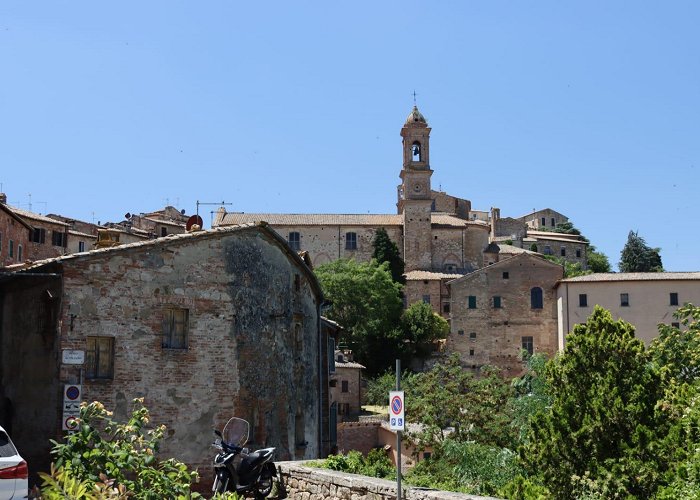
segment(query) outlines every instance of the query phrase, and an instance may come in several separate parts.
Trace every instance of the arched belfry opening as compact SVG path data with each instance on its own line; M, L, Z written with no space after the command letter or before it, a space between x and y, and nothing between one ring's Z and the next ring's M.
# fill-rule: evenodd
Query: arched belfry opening
M412 161L414 162L418 162L422 161L422 150L420 142L416 141L414 141L411 148L412 148Z

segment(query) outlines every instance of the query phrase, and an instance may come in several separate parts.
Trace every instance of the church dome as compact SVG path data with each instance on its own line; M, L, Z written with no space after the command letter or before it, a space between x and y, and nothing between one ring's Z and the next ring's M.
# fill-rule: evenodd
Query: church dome
M425 118L418 109L415 104L411 112L408 116L406 120L406 124L416 123L420 123L427 124L427 122Z

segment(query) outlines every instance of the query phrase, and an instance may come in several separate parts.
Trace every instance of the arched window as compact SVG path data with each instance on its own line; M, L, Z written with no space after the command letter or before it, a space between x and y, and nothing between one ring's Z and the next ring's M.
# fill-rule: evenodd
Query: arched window
M421 144L417 141L415 141L412 145L412 161L417 162L422 161L422 155Z
M533 287L531 290L531 309L543 309L543 293L541 287Z

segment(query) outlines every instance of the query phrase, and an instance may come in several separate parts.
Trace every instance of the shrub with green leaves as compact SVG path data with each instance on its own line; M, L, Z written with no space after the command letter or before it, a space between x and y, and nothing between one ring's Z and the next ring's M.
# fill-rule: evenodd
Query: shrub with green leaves
M149 426L150 420L149 411L143 406L143 399L135 399L131 418L124 424L115 421L100 402L81 405L78 430L67 436L64 442L52 441L55 470L50 474L43 474L42 498L120 498L124 495L134 499L153 500L165 498L178 499L201 498L197 493L192 493L190 485L198 480L197 472L188 470L186 465L174 459L158 460L157 454L166 426ZM103 496L91 497L101 488L117 496ZM61 491L72 490L74 495L61 496Z

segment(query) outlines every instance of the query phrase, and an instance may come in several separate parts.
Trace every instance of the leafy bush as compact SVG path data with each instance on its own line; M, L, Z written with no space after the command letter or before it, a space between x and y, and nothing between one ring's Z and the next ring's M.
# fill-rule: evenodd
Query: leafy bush
M395 468L383 449L372 449L365 458L361 452L355 450L351 451L346 455L331 455L326 460L322 461L307 462L306 465L314 467L324 468L349 473L388 479L395 478Z
M459 442L448 438L435 452L433 457L420 462L406 474L406 482L414 485L481 495L493 495L497 493L516 477L524 472L519 464L517 454L509 449L488 446L473 442Z
M143 399L135 399L132 415L127 424L121 424L111 419L111 412L107 411L100 402L81 405L78 431L66 437L65 442L61 443L52 440L55 465L51 474L42 474L43 484L42 497L47 499L60 498L127 498L154 500L164 498L181 499L202 497L190 491L190 485L198 480L197 472L189 471L186 465L174 459L158 460L156 455L165 430L165 426L148 427L150 419L149 412L143 405Z

